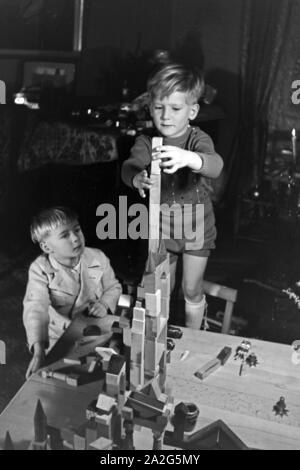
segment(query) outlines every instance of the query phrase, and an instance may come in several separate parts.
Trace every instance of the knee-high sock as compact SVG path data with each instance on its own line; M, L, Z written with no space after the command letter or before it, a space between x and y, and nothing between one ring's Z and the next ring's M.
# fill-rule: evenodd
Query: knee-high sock
M185 323L186 327L194 329L200 329L207 304L205 295L204 294L201 300L201 301L197 303L193 303L189 301L185 298Z

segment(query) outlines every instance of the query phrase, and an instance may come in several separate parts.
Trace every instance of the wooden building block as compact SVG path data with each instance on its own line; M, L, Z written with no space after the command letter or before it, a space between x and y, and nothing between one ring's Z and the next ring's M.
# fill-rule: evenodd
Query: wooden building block
M93 442L97 440L98 435L97 424L96 422L92 422L87 425L86 430L85 439L86 437L86 445L87 447Z
M161 310L161 291L158 289L155 294L149 293L146 292L145 297L145 304L147 312L145 313L151 316L158 316Z
M132 408L129 407L125 405L122 410L122 418L125 420L132 421L133 417L133 412Z
M126 328L123 329L123 342L125 346L131 347L131 329L126 327Z
M106 413L112 412L111 411L116 404L116 403L115 399L109 396L102 393L100 393L96 404L96 409Z
M74 439L73 442L74 450L86 450L86 440L84 436L81 436L75 433L73 439Z
M61 381L66 381L67 377L67 375L63 373L56 371L54 371L53 374L53 378Z
M140 307L135 306L133 309L133 320L144 321L145 319L145 309Z
M98 450L96 451L108 450L112 449L112 447L113 443L111 439L108 439L104 437L101 437L90 443L88 447L88 450Z
M79 386L81 382L80 379L80 375L76 374L68 374L66 378L66 382L68 385L75 386L75 387Z
M139 285L137 288L137 298L140 299L144 299L145 290L144 287Z

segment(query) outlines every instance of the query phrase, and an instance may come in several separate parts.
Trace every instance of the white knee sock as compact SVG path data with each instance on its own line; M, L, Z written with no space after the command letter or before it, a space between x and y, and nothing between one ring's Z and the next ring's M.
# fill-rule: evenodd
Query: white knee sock
M205 295L204 294L201 300L201 301L197 303L193 303L189 301L185 298L185 325L186 327L199 330L201 327L202 322L204 314L205 313L207 304Z

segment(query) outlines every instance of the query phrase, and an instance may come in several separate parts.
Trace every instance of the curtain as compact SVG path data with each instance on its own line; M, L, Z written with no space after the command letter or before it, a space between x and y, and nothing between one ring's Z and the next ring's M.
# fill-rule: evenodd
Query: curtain
M229 165L229 178L227 188L227 196L245 191L254 186L259 186L262 178L268 131L268 111L271 93L276 77L284 43L287 36L291 10L292 0L244 0L242 24L242 39L240 60L239 119L239 124L233 146L231 161Z

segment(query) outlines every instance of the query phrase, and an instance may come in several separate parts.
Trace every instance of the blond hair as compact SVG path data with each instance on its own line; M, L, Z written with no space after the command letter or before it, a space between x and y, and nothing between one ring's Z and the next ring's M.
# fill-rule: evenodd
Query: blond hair
M30 228L31 238L34 243L40 243L49 235L51 231L56 229L62 225L77 222L78 218L77 214L71 209L66 207L59 207L53 207L43 210L35 216L33 217Z
M193 103L197 103L204 91L204 81L201 73L196 69L188 68L180 64L168 64L159 69L154 75L150 77L147 84L147 88L150 100L151 102L157 97L163 98L168 96L172 93L178 91L187 93L188 97Z

